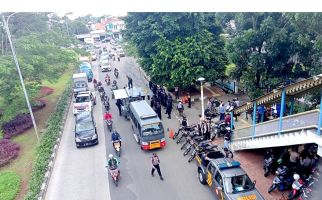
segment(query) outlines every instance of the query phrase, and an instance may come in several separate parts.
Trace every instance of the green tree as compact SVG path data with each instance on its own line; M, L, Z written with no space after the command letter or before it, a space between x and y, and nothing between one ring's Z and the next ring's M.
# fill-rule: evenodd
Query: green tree
M226 53L225 52L223 39L219 36L222 30L220 24L216 19L215 14L211 13L129 13L125 20L126 25L125 38L133 43L137 48L142 66L153 79L153 80L171 87L175 85L182 87L190 87L198 77L200 75L204 75L210 80L214 80L221 77L221 74L224 74L224 67L227 63Z

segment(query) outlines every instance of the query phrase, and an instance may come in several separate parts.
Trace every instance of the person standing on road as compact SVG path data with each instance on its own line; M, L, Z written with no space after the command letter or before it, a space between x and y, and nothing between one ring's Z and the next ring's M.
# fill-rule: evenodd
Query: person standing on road
M121 99L117 99L116 104L117 108L118 107L120 117L122 114L121 109L122 103Z
M153 153L152 160L152 166L151 175L154 176L154 172L156 169L159 175L161 180L163 180L163 179L160 168L160 162L159 157L155 154L157 153Z
M175 95L176 99L179 99L179 89L176 85L175 90Z
M167 104L166 110L166 114L168 114L168 118L171 119L172 104L172 100L168 99Z
M162 119L161 112L161 104L159 103L157 103L155 107L155 110L158 115L158 116L160 119L161 120Z
M129 90L131 88L133 88L133 83L131 82L133 82L132 78L127 75L126 76L128 80L128 86Z
M188 95L188 108L191 108L191 96L189 92Z
M181 101L180 100L177 106L177 109L179 113L180 116L183 116L183 113L184 107Z
M219 107L220 119L219 118L220 121L225 120L225 107L223 102L222 101Z

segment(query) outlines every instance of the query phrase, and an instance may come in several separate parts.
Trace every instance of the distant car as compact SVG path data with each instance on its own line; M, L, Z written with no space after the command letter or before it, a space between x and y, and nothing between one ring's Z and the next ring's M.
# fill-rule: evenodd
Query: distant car
M96 61L97 60L97 56L95 52L90 52L92 61Z
M107 37L103 39L102 42L102 43L106 43L110 41L112 39L109 37Z
M111 71L111 67L109 63L105 63L101 65L101 71L103 72L107 72Z
M119 49L120 50L116 50L116 54L120 57L125 57L125 55L124 51Z
M97 44L94 44L94 47L98 49L102 47L101 46L99 43L95 43Z
M75 139L76 147L78 148L82 146L88 146L98 144L98 136L94 119L91 112L82 112L78 114L77 113L75 120Z
M74 115L76 115L81 112L88 111L92 111L94 105L96 105L96 97L94 92L86 91L84 92L78 92L78 93L73 102L73 111Z
M110 55L109 54L107 51L103 51L101 55L101 57L105 57Z

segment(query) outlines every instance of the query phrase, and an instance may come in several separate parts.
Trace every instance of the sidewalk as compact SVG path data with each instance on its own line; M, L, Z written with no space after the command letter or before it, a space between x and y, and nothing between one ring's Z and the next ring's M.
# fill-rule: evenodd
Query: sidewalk
M242 167L246 172L252 180L256 180L256 187L264 198L267 200L279 200L282 196L282 192L278 191L274 191L269 195L267 191L271 185L275 175L271 175L267 177L264 177L263 169L263 160L264 154L263 150L256 149L254 150L249 150L234 152L234 159L240 162ZM204 96L207 97L215 97L219 100L225 103L232 99L237 97L240 101L240 105L250 100L246 95L225 94L221 89L216 86L208 87L207 85L204 89ZM197 100L192 103L192 108L188 108L188 104L184 104L185 109L184 113L188 120L189 124L197 124L199 121L199 114L201 114L201 110L200 93L196 92L191 97ZM246 120L242 119L244 117L239 117L237 122L235 122L235 127L244 127L250 125ZM215 140L214 139L213 143L219 146L223 146L223 138L219 138ZM178 111L175 108L172 115L179 119ZM178 129L178 123L171 123L176 127L168 127L174 130ZM185 94L186 93L180 93L180 100ZM218 117L213 120L218 122L219 118ZM204 103L206 104L206 97ZM175 103L174 109L176 105ZM288 192L285 193L288 194Z

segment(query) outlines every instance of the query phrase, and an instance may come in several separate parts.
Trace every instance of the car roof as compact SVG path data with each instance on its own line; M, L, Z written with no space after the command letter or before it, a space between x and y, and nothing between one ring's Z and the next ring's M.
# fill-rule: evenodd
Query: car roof
M220 159L215 159L211 160L211 163L221 172L224 177L230 177L242 175L246 174L246 172L240 167L240 163L230 158L218 158Z

